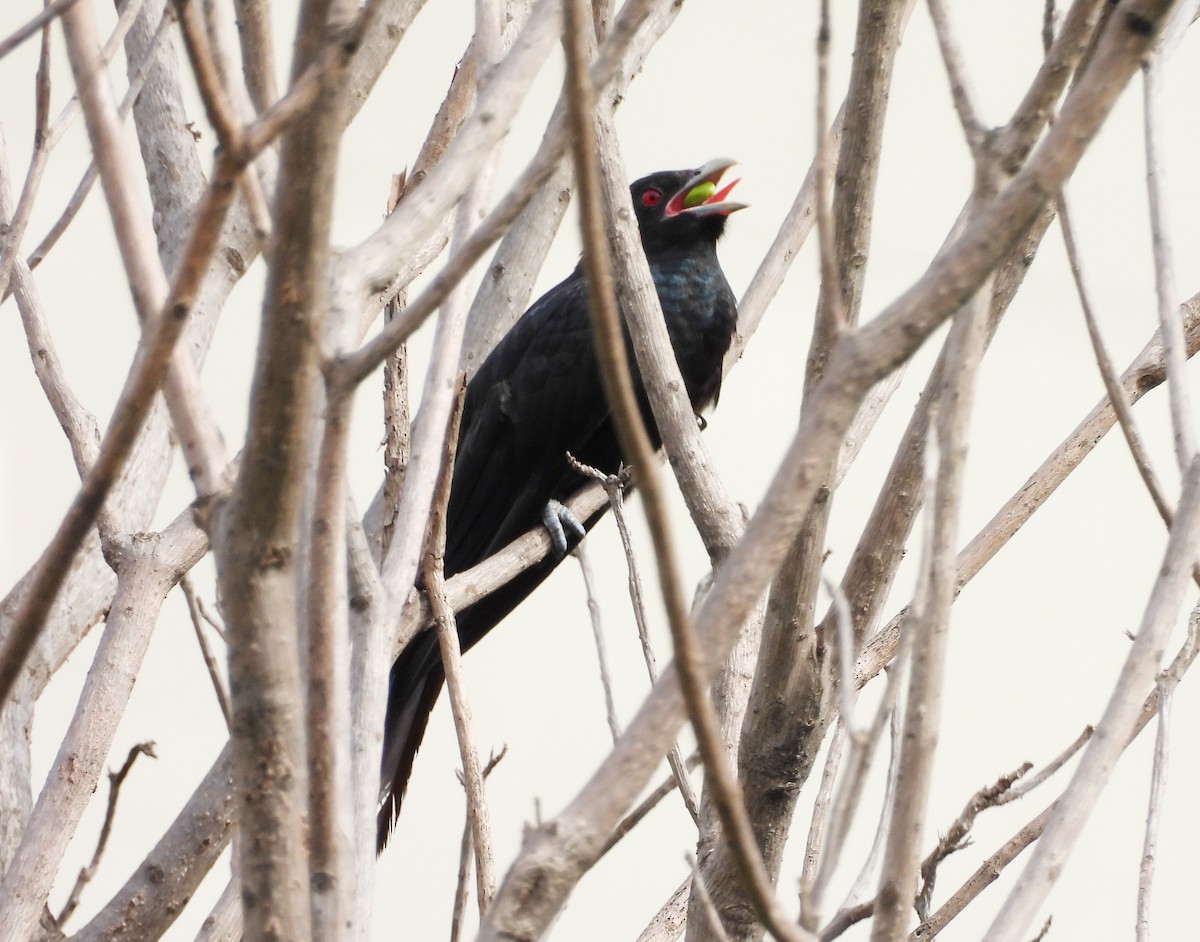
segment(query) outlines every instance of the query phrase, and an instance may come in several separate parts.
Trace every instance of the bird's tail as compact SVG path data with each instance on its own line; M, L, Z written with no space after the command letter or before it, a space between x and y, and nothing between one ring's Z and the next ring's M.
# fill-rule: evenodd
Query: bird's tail
M377 822L377 851L382 851L395 825L416 754L445 678L436 631L428 628L414 638L395 661L390 674L381 775L381 794ZM548 556L493 593L457 614L457 626L462 652L468 650L503 619L547 578L561 560ZM589 532L608 509L605 504L583 523Z
M377 851L382 851L394 828L416 755L432 711L444 682L444 675L436 630L428 629L413 638L394 663L390 673L381 776L381 795L377 823ZM462 651L468 650L542 583L560 561L547 557L501 588L458 614L457 625ZM599 518L598 514L586 523L590 527Z
M377 820L377 852L382 852L395 825L416 754L444 680L436 632L426 631L415 637L396 660L390 673L381 775L381 794Z

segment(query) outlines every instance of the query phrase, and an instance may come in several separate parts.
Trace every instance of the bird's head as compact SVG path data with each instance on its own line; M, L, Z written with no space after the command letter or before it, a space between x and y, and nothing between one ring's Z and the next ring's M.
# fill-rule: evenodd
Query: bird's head
M728 215L743 208L748 204L726 200L737 179L718 190L718 185L723 174L735 162L726 158L718 158L695 170L663 171L641 178L632 184L631 193L645 251L649 254L661 249L685 246L699 242L715 243L723 231Z

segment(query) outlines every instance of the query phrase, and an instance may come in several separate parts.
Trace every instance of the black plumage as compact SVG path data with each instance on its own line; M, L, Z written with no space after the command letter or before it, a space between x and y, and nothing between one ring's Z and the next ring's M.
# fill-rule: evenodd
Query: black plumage
M467 388L447 516L446 575L466 571L539 523L549 500L565 501L587 481L567 463L567 453L598 469L615 473L622 459L594 351L585 278L579 266L569 277L545 294L518 321L487 358ZM716 185L730 161L714 160L698 170L664 171L638 180L630 187L641 236L673 348L692 404L697 412L717 400L722 362L736 325L735 301L714 250L730 213L744 206L725 199L734 184L717 191ZM393 826L419 743L444 679L435 632L427 631L416 637L401 654L391 670L385 735L378 837L381 849ZM552 556L457 616L462 650L470 648L546 578L560 560ZM641 412L655 448L661 442L630 351ZM604 512L582 523L589 529Z

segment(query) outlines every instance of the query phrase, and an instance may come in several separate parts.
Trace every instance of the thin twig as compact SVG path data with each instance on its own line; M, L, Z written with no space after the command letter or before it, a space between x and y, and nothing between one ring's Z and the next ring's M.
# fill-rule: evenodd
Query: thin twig
M386 558L391 544L407 468L411 453L411 427L409 410L407 345L401 344L385 361L383 371L384 443L383 524L381 534L380 560ZM388 324L399 318L407 302L407 288L399 292L385 305L384 322ZM395 174L392 178L387 210L389 214L393 212L406 188L406 174Z
M1150 791L1138 885L1135 939L1139 942L1147 942L1150 938L1150 901L1156 862L1158 831L1165 794L1169 756L1170 710L1172 696L1181 678L1181 672L1168 668L1160 673L1156 684L1158 715L1157 731L1153 758ZM1197 643L1197 621L1193 617L1189 622L1189 631L1185 649L1195 650Z
M76 217L98 177L97 163L92 158L63 210L42 239L26 259L31 270L38 267ZM170 34L169 27L175 22L170 6L166 5L153 38L148 46L146 55L130 79L129 84L118 108L118 114L123 121L126 117L140 94L159 49Z
M109 773L109 795L104 819L94 853L89 864L80 870L73 887L63 908L55 921L57 926L61 928L77 908L84 888L94 876L107 845L115 818L116 808L121 788L138 756L143 754L157 759L154 742L148 741L132 746L122 766L118 771Z
M1094 731L1094 727L1088 724L1079 736L1058 755L1032 776L1027 776L1016 782L1004 795L1000 796L998 803L1004 804L1017 799L1027 794L1042 784L1055 773L1089 741Z
M952 99L964 134L978 170L985 168L992 158L985 152L985 135L983 125L979 118L967 78L962 51L951 29L947 12L942 0L928 0L929 10L949 82Z
M677 788L680 778L674 771L662 782L635 808L628 813L614 829L601 851L601 856L607 853L654 809L661 800ZM687 772L699 765L699 753L693 752L682 765Z
M1176 296L1172 238L1167 216L1170 198L1166 179L1164 111L1166 61L1174 47L1168 27L1144 69L1144 127L1148 202L1159 318L1163 337L1168 392L1177 460L1181 470L1189 467L1196 450L1194 411L1185 369L1186 354L1181 320L1174 302ZM1193 3L1182 3L1172 19L1176 23L1191 22Z
M826 756L810 819L799 883L800 915L800 924L810 932L816 933L819 929L821 901L816 892L817 867L823 853L826 828L832 805L833 792L846 741L846 728L843 716L828 744Z
M1158 512L1169 528L1173 514L1146 452L1133 417L1130 403L1121 384L1119 375L1103 341L1086 286L1066 196L1064 192L1058 198L1058 216L1068 260L1096 361L1104 386L1138 472L1142 479Z
M473 855L473 817L470 812L470 800L468 794L468 810L465 818L460 847L459 866L456 878L456 885L451 920L450 942L457 942L461 938L463 922L469 889L469 877ZM508 748L505 744L499 753L491 756L481 771L484 782L507 753ZM460 775L460 781L466 789L466 778Z
M38 14L7 37L0 41L0 58L2 58L26 40L49 24L78 0L53 0Z
M1032 769L1032 763L1026 762L1017 769L1000 777L996 782L979 790L971 797L958 816L939 839L935 847L923 860L920 867L921 883L915 903L918 918L922 921L927 919L937 876L937 871L942 861L954 853L964 849L970 844L969 834L978 815L989 808L996 807L1011 799L1013 786Z
M185 597L194 631L215 695L227 729L231 729L232 719L228 696L218 665L209 648L201 623L206 618L202 613L200 601L196 593L190 576L186 575L180 581L180 587Z
M727 762L715 712L707 698L704 659L692 628L673 540L650 445L636 400L612 284L608 241L604 228L602 186L593 116L596 100L587 67L585 34L586 12L581 0L571 0L564 6L564 45L567 51L567 85L571 103L572 140L575 160L591 317L606 395L611 407L621 449L635 472L652 537L675 650L680 689L699 744L708 783L723 824L726 838L734 848L757 915L781 940L800 940L808 937L783 912L759 854L736 780Z
M816 181L816 215L823 301L821 306L832 322L828 334L833 335L846 327L847 314L841 288L842 271L837 251L832 208L832 170L835 163L833 141L828 122L828 67L830 40L830 13L828 0L821 1L817 40L817 81L816 126L818 145L813 167Z
M613 742L617 741L621 733L620 724L617 716L608 661L600 607L595 590L595 577L583 541L572 552L578 562L585 587L586 601L592 627L602 688L605 702L606 719Z
M651 684L657 680L658 674L655 654L650 640L640 573L632 538L624 508L624 488L628 485L629 469L623 468L613 476L580 462L568 453L567 462L577 471L600 482L604 487L618 530L626 562L629 592L641 648ZM668 753L667 759L680 791L680 797L694 822L699 823L698 801L686 770L679 744L676 740Z

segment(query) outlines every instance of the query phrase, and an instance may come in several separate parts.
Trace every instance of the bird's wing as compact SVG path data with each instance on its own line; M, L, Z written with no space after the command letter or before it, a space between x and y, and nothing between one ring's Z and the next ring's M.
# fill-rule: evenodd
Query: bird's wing
M485 362L467 389L448 514L446 570L449 575L471 567L537 523L547 500L558 495L566 468L565 453L577 453L607 420L608 409L599 378L587 308L586 285L574 275L550 291L525 313Z

